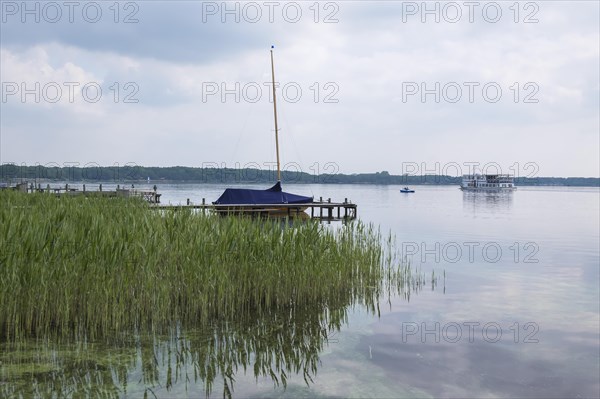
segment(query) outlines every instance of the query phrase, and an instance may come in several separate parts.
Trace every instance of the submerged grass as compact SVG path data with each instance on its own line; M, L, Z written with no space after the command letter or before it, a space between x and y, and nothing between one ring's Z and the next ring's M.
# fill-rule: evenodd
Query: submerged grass
M188 210L152 212L145 203L133 199L58 198L48 194L33 195L4 191L0 195L0 341L9 342L28 337L68 337L91 339L115 332L166 328L176 323L208 323L216 319L230 320L272 310L308 306L326 310L359 303L375 308L378 295L386 289L425 284L424 276L412 276L410 268L385 255L386 251L379 232L371 226L357 222L331 231L317 223L307 222L292 225L241 218L202 215Z

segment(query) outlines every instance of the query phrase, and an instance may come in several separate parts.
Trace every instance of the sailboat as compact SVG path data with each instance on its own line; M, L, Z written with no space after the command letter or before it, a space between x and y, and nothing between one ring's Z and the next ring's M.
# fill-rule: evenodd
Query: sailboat
M285 213L290 214L291 209L297 214L305 211L306 207L301 204L308 204L313 202L313 197L311 197L288 193L283 191L281 185L280 155L279 154L278 126L276 100L275 80L273 54L274 45L270 51L272 79L276 153L277 167L277 182L272 187L265 190L253 189L231 188L227 188L224 192L213 204L217 212L238 213L248 212L251 213L259 213L278 214Z

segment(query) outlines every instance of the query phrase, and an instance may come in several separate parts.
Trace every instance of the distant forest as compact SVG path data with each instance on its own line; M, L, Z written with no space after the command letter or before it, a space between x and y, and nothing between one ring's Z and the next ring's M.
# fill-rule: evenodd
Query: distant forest
M219 168L202 168L175 166L171 167L146 167L134 165L101 167L102 166L87 167L49 166L24 166L13 164L2 164L0 168L0 182L8 183L53 181L70 182L145 182L149 178L152 183L169 182L212 183L270 183L276 181L276 172L272 170ZM418 185L459 185L462 177L438 175L394 175L385 171L373 173L349 174L325 174L315 175L303 172L291 171L282 171L282 180L286 183L313 184L339 184ZM568 177L517 177L514 184L522 186L587 186L596 187L600 186L600 178Z

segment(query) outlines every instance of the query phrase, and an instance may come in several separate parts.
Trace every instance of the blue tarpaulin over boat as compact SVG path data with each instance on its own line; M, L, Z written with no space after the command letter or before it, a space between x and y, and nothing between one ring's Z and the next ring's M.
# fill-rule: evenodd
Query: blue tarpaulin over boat
M247 189L235 189L229 188L212 204L219 205L263 204L294 204L311 203L314 198L283 192L279 181L274 186L267 190Z

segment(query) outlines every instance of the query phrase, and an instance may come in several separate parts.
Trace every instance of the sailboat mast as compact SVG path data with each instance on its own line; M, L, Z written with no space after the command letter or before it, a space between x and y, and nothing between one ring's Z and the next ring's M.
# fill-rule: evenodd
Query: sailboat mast
M272 46L270 51L271 53L271 62L272 76L273 98L274 112L275 134L276 147L277 167L277 179L279 183L281 181L280 162L279 150L278 137L278 123L277 119L276 100L275 80L274 71L273 50L274 46Z

